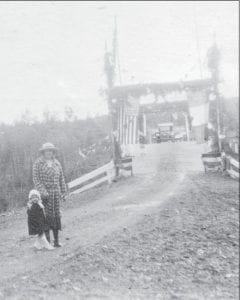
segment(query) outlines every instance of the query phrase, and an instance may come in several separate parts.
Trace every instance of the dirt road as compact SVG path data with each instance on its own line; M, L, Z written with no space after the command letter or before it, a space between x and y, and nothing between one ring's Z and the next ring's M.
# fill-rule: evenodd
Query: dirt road
M0 285L0 299L158 299L237 299L238 265L238 209L237 182L221 175L204 175L200 159L201 147L191 143L183 143L173 144L164 144L147 146L145 153L134 159L134 176L120 181L109 187L101 187L80 195L75 195L63 208L63 221L64 227L61 236L64 246L51 252L36 251L30 247L34 241L27 236L26 215L24 210L16 214L0 218L1 236L0 250L1 260Z

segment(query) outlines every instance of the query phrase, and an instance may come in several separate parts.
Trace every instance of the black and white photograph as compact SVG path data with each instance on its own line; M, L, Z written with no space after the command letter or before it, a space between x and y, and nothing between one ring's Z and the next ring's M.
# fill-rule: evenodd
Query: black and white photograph
M239 300L239 1L62 1L0 1L0 300Z

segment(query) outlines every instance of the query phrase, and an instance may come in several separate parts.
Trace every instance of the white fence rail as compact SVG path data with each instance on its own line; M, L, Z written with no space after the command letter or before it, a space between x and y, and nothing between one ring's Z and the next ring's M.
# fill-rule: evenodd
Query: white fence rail
M231 177L235 179L239 179L239 162L238 160L234 158L229 155L228 157L227 155L227 172L229 175Z
M80 193L99 185L103 183L111 183L115 175L114 173L115 173L113 161L111 161L111 162L99 168L80 177L68 183L68 187L70 194Z
M122 171L122 175L123 173L123 171L128 172L130 172L131 175L133 175L133 170L132 161L133 161L132 157L128 156L130 157L125 157L121 159L121 165L119 166L121 171Z

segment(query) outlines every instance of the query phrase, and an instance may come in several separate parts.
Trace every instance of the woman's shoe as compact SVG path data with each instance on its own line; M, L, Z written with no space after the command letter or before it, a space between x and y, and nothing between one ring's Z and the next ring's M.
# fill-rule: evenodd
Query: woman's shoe
M47 244L45 248L48 250L54 250L54 248L49 242L48 245Z
M54 247L58 248L63 246L58 242L54 242Z

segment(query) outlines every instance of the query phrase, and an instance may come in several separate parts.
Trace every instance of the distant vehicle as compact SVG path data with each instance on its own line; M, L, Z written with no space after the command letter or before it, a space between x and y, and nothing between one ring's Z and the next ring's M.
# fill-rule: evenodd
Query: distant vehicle
M179 133L175 133L174 136L174 141L187 141L187 136L186 132L181 132Z
M160 143L161 142L160 137L160 136L159 132L155 132L152 136L152 142L155 143Z
M173 123L160 123L162 124L158 124L158 131L156 132L155 133L153 137L153 142L158 143L170 141L174 141Z

